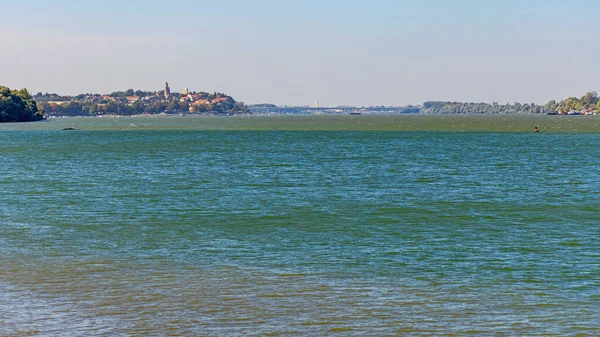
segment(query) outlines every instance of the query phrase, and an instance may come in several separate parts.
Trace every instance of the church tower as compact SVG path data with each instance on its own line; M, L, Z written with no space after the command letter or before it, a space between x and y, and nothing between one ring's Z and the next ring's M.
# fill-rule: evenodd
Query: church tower
M166 99L169 99L170 97L171 92L170 89L168 82L166 82L164 93Z

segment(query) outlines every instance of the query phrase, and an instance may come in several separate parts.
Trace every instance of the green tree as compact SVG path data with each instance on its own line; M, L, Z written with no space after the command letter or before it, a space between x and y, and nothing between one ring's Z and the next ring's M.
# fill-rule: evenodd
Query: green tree
M0 86L0 122L24 122L40 120L44 118L43 111L39 110L36 103L26 89L16 90L10 90L8 87Z
M173 100L172 101L168 103L166 110L171 111L175 111L179 109L179 103L177 101Z
M582 96L580 100L580 101L584 103L585 105L589 107L590 106L598 103L599 99L598 98L598 94L595 92L589 92Z
M556 102L557 101L551 100L543 106L543 112L548 113L550 113L555 112L558 106Z

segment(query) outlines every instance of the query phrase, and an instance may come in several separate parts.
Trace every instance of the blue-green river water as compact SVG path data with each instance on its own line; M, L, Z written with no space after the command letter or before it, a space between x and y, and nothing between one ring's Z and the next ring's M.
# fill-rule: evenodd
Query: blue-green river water
M600 326L600 133L379 132L375 131L335 132L155 130L111 131L12 131L0 132L0 336L140 336L285 336L303 335L378 336L466 336L599 336Z

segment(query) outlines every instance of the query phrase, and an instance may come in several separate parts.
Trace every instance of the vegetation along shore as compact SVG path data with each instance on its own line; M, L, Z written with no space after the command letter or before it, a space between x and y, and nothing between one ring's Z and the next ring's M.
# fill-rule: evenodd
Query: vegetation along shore
M130 89L125 91L119 91L108 94L95 94L89 93L73 96L44 93L39 92L34 97L40 109L44 110L47 116L86 116L119 115L127 116L143 114L194 114L217 115L231 115L246 114L250 112L243 102L239 102L227 94L216 92L211 93L190 91L187 87L183 92L172 92L167 82L163 90L153 91L146 91Z
M144 91L132 89L105 94L81 94L74 96L45 93L40 92L32 96L26 89L14 90L0 85L0 122L19 122L38 121L48 117L85 116L123 116L168 114L179 115L200 115L227 116L253 114L252 109L227 94L216 92L212 93L191 91L186 88L182 93L172 92L167 82L165 88L158 91ZM401 113L440 114L537 114L592 115L600 113L600 100L596 92L589 92L579 98L571 97L558 102L553 100L543 105L514 103L510 104L428 101L419 106L413 106L409 109L393 109ZM323 111L311 111L310 113L319 113L338 114L347 111L365 111L371 114L381 113L386 109L344 109L324 108ZM295 113L304 110L288 108L281 108L274 110L276 114ZM269 109L261 109L259 113L269 113Z
M26 89L16 90L10 90L8 87L0 86L0 123L9 122L25 122L42 120L44 117L43 112L40 111L29 93Z

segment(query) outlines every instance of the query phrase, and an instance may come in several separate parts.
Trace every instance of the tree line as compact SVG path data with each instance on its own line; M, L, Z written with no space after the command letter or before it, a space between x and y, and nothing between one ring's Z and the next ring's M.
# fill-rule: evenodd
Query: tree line
M236 101L230 96L220 93L193 92L189 94L203 102L188 100L186 95L179 93L171 93L167 99L162 91L142 91L130 89L126 91L118 91L107 95L93 94L80 94L76 96L61 96L56 94L38 93L34 97L37 101L38 108L44 111L49 116L93 116L109 114L124 115L174 113L227 114L239 114L248 113L248 109L244 103ZM136 97L134 101L130 101L127 97Z
M61 104L54 102L39 102L38 107L50 116L95 116L108 114L123 115L153 114L170 113L186 113L191 112L195 113L218 114L228 113L237 114L247 113L247 108L242 102L221 102L213 104L197 105L172 100L168 102L161 101L147 102L140 101L132 103L119 101L109 101L105 103L99 103L82 101L71 101Z
M420 113L431 114L527 114L531 113L535 114L560 113L567 113L570 111L600 111L600 102L597 92L589 92L580 98L574 97L570 97L559 102L552 100L544 105L514 103L510 104L486 103L444 102L440 101L430 101L423 103Z

